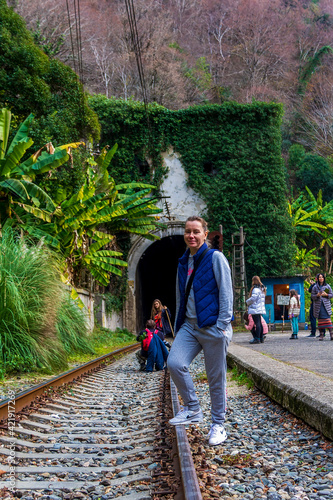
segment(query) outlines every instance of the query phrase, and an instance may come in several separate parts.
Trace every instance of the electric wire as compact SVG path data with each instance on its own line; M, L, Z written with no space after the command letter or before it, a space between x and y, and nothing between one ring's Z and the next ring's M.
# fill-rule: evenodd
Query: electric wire
M146 117L148 128L148 141L151 146L152 144L152 130L149 116L148 103L148 96L143 67L142 60L141 50L138 33L138 29L137 25L133 0L125 0L125 5L130 29L130 33L138 70L139 78L142 91L143 100L144 104Z
M133 48L135 54L140 82L141 87L142 91L144 104L146 105L148 104L147 93L143 69L141 54L141 50L139 41L138 32L133 1L134 0L125 0L126 9L130 28L130 32Z
M76 60L74 48L73 38L71 21L70 18L70 13L69 4L68 0L66 0L67 11L68 21L70 33L71 46L72 52L74 69L75 73L77 73Z
M83 83L83 65L82 46L81 25L80 3L80 0L77 0L77 21L76 19L77 24L78 54L79 58L80 78L82 85Z

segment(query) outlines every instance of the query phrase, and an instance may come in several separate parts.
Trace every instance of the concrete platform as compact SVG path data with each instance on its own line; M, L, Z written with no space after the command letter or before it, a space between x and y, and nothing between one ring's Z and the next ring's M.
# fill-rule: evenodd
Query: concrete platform
M252 337L250 333L234 333L233 339L229 347L228 358L228 365L232 367L236 365L241 372L245 371L254 382L257 388L328 438L333 440L333 341L330 341L327 332L324 341L318 341L318 338L308 338L310 331L299 331L299 340L289 340L290 332L283 333L278 332L268 333L265 343L252 345L248 343Z

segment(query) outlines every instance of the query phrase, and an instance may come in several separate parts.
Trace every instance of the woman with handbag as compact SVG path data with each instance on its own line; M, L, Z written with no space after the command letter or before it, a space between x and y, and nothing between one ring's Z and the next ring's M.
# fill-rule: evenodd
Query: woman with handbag
M298 323L298 319L300 312L300 300L297 292L294 288L289 291L290 298L289 309L288 315L292 325L292 334L290 338L291 339L298 339L298 334L299 328Z
M208 437L209 445L218 445L225 441L227 435L224 426L226 407L226 374L227 368L226 357L228 345L232 336L231 322L233 310L233 297L230 267L226 258L220 251L209 249L205 242L208 232L207 224L200 216L188 217L185 226L184 240L188 248L184 254L179 260L176 287L176 297L177 311L175 332L176 336L170 351L167 364L172 378L183 400L184 408L173 418L169 422L173 425L181 425L202 422L203 416L192 379L188 369L193 359L203 350L207 377L210 391L212 422Z
M313 313L316 319L318 317L319 338L320 342L324 340L325 328L329 329L330 336L330 340L333 340L333 327L331 319L332 311L331 304L331 300L333 296L332 290L329 284L326 283L325 277L322 273L318 273L316 278L317 282L312 289L311 296L313 303Z

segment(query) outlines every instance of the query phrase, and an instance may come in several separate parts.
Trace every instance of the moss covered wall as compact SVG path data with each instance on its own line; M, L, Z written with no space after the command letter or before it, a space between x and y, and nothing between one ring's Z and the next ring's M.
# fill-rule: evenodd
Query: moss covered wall
M94 96L88 103L97 114L102 126L101 146L119 143L119 152L112 163L112 174L117 181L142 180L153 182L159 187L167 171L161 154L171 146L180 156L181 162L188 175L188 184L205 200L207 208L204 214L212 230L218 229L219 224L223 224L226 255L230 250L231 234L243 226L246 234L245 257L248 277L254 274L265 275L278 275L290 270L293 253L292 232L287 211L285 171L281 155L281 136L280 131L282 108L281 104L256 102L247 105L230 102L220 105L199 106L177 111L171 111L155 104L149 106L149 125L143 104L138 102L109 99L103 96ZM145 158L150 158L150 167L144 162Z

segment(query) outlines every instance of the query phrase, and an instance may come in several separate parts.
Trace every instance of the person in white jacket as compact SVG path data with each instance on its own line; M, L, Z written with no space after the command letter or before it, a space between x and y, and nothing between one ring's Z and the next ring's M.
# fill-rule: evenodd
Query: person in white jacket
M263 329L261 320L261 316L266 313L265 306L265 298L266 290L264 286L261 281L259 276L253 276L252 281L252 286L250 292L250 296L246 301L248 308L248 313L252 315L253 320L256 326L255 330L256 336L249 342L252 344L256 344L263 343L264 341Z

